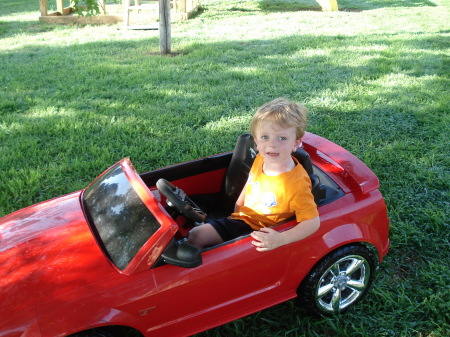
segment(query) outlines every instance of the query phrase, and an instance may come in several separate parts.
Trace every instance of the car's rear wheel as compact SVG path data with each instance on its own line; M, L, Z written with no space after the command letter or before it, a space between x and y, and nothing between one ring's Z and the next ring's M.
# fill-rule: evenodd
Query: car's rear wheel
M303 281L297 291L301 304L315 313L329 315L343 312L360 300L366 295L372 281L376 265L376 259L374 253L369 249L361 245L351 245L337 249L322 259L311 271Z

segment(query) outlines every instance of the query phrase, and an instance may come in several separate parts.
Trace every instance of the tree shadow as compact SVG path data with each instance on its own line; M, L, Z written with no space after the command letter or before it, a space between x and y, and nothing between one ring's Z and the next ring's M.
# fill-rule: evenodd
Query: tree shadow
M408 8L419 7L434 7L438 6L432 1L428 0L376 0L378 1L364 0L359 1L357 0L337 0L338 2L339 8L354 8L364 10L369 10L371 9L404 7Z
M0 9L0 17L3 16L16 15L22 13L28 12L39 11L39 0L28 1L30 0L3 0ZM49 6L52 6L52 0L48 0ZM56 2L53 0L53 5L55 9L56 7Z
M36 34L54 31L58 29L58 25L51 25L43 24L39 22L37 17L35 21L4 21L0 20L0 39L9 36L20 33L21 34L31 35Z
M98 42L60 47L29 46L0 55L6 70L0 77L0 86L7 89L1 94L0 117L4 120L0 163L5 181L17 170L23 170L23 156L29 156L28 170L39 172L41 167L47 167L45 175L41 173L29 190L33 203L67 192L68 178L80 189L107 166L131 154L139 171L147 170L230 150L239 134L246 130L250 116L256 107L277 96L314 98L366 82L373 82L391 76L393 71L413 77L427 76L427 85L408 88L401 86L388 86L376 89L376 95L367 95L366 99L375 102L370 111L359 108L343 111L325 108L320 115L311 115L311 131L327 136L359 155L364 155L364 139L354 138L362 132L381 142L398 139L400 130L403 136L416 137L417 121L429 117L423 110L419 112L412 103L417 97L430 95L425 90L443 86L438 74L441 69L428 66L441 56L434 54L443 41L439 37L419 36L412 40L399 35L395 40L374 34L368 37L365 43L386 51L374 55L372 50L362 51L353 37L305 35L263 40L194 43L184 48L177 57L164 58L151 54L158 50L159 42L157 37L145 41L150 50L142 51L142 41ZM335 64L331 53L347 52L349 60L366 57L366 62L356 65L349 63ZM400 59L390 58L389 48L393 44L406 50ZM20 208L30 201L17 193L15 207ZM388 128L383 122L384 118L393 119L392 128ZM274 77L279 71L291 74L284 78ZM354 100L350 92L339 100ZM39 70L30 72L24 63ZM215 65L205 69L204 63ZM439 118L439 108L433 115ZM190 144L204 144L196 148ZM88 171L83 171L87 161ZM306 47L311 53L302 52ZM371 116L378 109L377 116Z
M383 8L408 7L413 7L438 6L430 0L384 0L376 1L364 0L360 1L350 0L337 0L340 11L359 11ZM316 0L260 0L260 9L267 12L278 11L286 12L297 11L322 11L321 7Z

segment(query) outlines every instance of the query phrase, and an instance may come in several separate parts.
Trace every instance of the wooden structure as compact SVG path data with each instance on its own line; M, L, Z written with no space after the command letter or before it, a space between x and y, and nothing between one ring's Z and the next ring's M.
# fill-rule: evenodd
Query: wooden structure
M173 7L175 14L176 12L179 17L180 15L180 19L187 19L196 11L197 11L200 4L200 0L173 0Z
M61 24L71 23L90 24L114 24L122 21L122 15L115 15L107 14L106 7L107 9L106 0L98 0L100 12L100 15L92 16L88 16L70 15L74 12L72 4L68 7L64 7L64 0L56 0L56 12L49 12L47 0L39 0L40 5L40 9L41 15L39 19L41 22Z
M160 16L154 14L158 12L162 8L155 3L160 0L123 0L123 20L125 29L158 29L158 24L155 19L152 25L147 22L149 20L143 21L146 23L142 25L142 22L130 22L130 15L131 15L137 12L141 12L145 11L145 16L147 17L151 15L156 19ZM138 16L143 16L142 14Z
M135 9L144 9L140 3L141 0L123 0L123 16L118 13L113 14L107 13L107 7L106 0L98 0L100 11L100 15L87 17L75 15L70 15L73 11L72 1L70 7L64 7L64 0L56 0L56 12L48 12L48 0L39 0L41 16L40 16L39 20L47 23L70 23L93 24L113 24L125 21L125 25L128 26L127 21L129 17L130 10ZM198 8L200 4L198 0L171 0L172 16L174 21L188 19ZM337 0L316 0L320 5L324 11L337 11L338 7ZM130 5L130 1L134 1L134 6Z
M338 9L338 7L337 0L316 0L320 5L321 6L323 11L337 11Z
M126 21L124 20L129 14L129 10L134 9L130 5L130 0L122 0L124 6L114 4L108 5L105 0L98 0L100 11L100 15L92 16L80 16L73 13L73 7L72 2L69 7L64 7L64 0L56 0L56 12L49 12L48 7L48 0L39 0L41 17L39 19L41 22L61 24L73 23L88 24L114 24ZM174 21L187 19L193 13L198 9L199 4L199 0L172 0L171 9L172 7L172 16ZM139 0L133 0L136 9L144 9L137 7L142 6ZM156 29L158 28L156 24Z
M159 29L160 37L160 51L162 55L167 55L171 54L171 17L170 0L123 0L124 10L124 16L123 20L125 29ZM150 25L144 25L140 24L130 25L130 12L134 10L144 10L148 9L153 10L155 9L154 2L159 1L159 6L156 8L158 12L159 24L155 23Z

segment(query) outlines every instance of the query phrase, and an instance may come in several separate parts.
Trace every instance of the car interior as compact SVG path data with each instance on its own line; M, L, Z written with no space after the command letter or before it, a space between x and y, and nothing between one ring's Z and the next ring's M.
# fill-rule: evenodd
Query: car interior
M157 186L161 191L160 180L174 180L196 174L221 165L227 165L226 172L222 184L222 189L220 193L208 194L186 195L183 191L170 184L172 188L176 189L183 202L191 203L194 209L203 211L206 215L206 219L215 219L226 216L232 213L235 204L247 180L253 161L257 154L256 147L251 134L244 134L237 138L235 149L231 154L214 156L154 171L140 176L148 186ZM345 194L337 184L318 168L313 166L308 153L303 148L299 148L292 154L305 169L311 179L313 196L318 207L331 202ZM175 220L180 212L169 203L165 208ZM166 261L176 253L176 243L171 243L168 248L168 252L172 250L172 254L166 254ZM206 251L235 241L243 237L212 247L204 249ZM188 229L195 224L188 220L184 227ZM173 258L172 264L176 264L177 259Z

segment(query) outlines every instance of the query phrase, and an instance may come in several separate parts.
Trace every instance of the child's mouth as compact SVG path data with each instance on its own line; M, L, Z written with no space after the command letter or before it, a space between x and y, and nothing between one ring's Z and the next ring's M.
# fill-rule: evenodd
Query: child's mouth
M268 152L267 155L271 157L277 157L279 154L278 153Z

